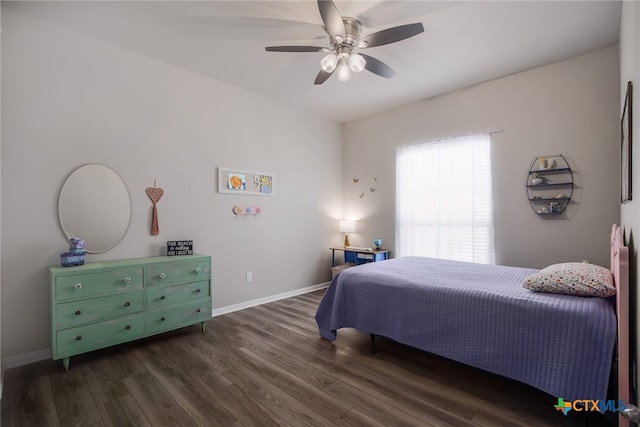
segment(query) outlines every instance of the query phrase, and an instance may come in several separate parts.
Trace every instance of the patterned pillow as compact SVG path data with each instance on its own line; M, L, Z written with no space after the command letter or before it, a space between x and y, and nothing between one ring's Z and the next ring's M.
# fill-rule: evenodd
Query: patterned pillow
M524 280L523 287L535 291L551 293L581 296L609 297L615 295L616 291L613 276L610 270L606 268L588 263L578 262L570 262L551 265L528 277Z

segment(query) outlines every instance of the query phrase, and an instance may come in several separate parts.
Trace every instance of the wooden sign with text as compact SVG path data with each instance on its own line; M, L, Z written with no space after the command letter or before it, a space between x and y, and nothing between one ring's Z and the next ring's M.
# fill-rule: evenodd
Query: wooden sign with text
M193 255L193 240L184 240L182 241L167 241L167 256L192 255Z

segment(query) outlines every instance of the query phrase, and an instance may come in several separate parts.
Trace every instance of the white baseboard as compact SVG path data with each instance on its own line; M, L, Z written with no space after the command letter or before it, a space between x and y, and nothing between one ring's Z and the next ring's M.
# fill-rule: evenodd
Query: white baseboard
M48 349L44 349L5 358L2 359L2 367L3 375L5 370L29 364L48 359L51 359L52 355L50 348L46 348Z
M283 293L257 299L237 304L219 308L212 311L212 316L214 317L240 310L287 298L311 292L328 287L330 282L323 283Z
M325 288L331 283L329 282L319 284L291 291L262 298L249 301L233 305L219 308L212 311L212 316L214 317L267 303L311 292ZM48 348L1 359L2 361L2 378L4 378L4 371L13 368L52 358L51 348ZM1 395L1 387L2 383L0 381L0 397Z

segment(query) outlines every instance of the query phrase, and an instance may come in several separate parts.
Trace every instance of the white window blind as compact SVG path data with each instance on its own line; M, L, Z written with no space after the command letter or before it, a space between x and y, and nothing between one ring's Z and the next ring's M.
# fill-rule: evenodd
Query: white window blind
M490 149L491 137L488 132L399 147L396 150L396 256L423 256L490 264L494 263L493 226Z

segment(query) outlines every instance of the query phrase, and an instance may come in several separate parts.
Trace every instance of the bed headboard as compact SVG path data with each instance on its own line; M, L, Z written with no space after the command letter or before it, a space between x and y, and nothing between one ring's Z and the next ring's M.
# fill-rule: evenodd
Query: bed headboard
M618 400L622 400L627 404L631 404L630 371L629 326L629 249L625 246L621 227L614 224L612 229L611 238L611 268L617 290L616 295L616 306L618 333ZM619 427L629 427L631 422L619 414Z

